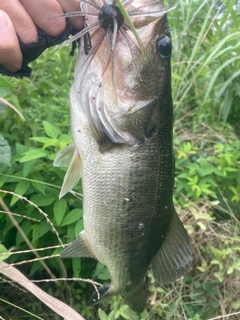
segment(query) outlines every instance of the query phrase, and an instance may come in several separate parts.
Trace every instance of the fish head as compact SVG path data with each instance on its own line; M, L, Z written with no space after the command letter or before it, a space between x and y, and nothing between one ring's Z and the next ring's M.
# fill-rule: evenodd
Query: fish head
M165 10L162 1L154 1L150 0L144 1L144 6L142 0L126 1L125 8L128 12L142 44L141 51L135 35L126 22L115 31L110 29L106 30L101 26L90 35L93 45L92 56L85 58L82 47L76 68L75 82L79 95L79 100L92 125L94 133L100 136L105 135L114 143L126 143L132 145L147 138L146 129L148 118L157 112L159 118L159 111L156 105L165 99L166 94L171 96L170 70L171 38Z

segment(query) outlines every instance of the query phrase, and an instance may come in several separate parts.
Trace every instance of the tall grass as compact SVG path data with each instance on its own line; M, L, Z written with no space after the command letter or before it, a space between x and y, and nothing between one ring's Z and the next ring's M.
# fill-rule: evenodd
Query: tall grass
M225 121L230 117L231 112L240 114L239 105L239 76L240 65L239 50L240 46L239 33L239 7L236 6L236 1L211 1L207 0L203 1L184 1L180 0L175 10L169 13L171 27L174 47L173 50L173 95L175 106L175 110L181 114L181 110L186 113L186 105L191 105L191 110L200 109L199 113L204 114L204 118L214 122L221 119Z

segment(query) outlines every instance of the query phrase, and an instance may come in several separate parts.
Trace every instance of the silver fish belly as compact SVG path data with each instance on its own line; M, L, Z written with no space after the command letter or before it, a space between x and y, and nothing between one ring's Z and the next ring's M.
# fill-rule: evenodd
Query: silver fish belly
M108 268L111 278L111 285L99 287L99 294L94 293L89 304L94 304L115 294L120 294L135 312L142 312L146 305L145 276L150 265L158 283L169 283L182 276L193 262L191 248L187 234L174 208L172 199L174 180L174 159L172 141L173 110L171 92L171 73L170 64L171 42L166 15L163 10L162 0L158 2L147 0L144 10L157 13L132 17L145 51L146 59L143 58L136 45L131 48L130 42L134 43L134 37L128 29L116 33L116 44L112 56L114 64L105 61L106 41L100 43L90 64L85 63L84 45L81 43L78 61L76 66L75 81L71 91L71 124L73 140L73 157L64 181L61 196L71 190L81 175L83 188L84 229L76 240L61 253L61 257L94 257ZM126 7L131 12L142 1L136 0ZM98 33L93 31L91 41L98 41ZM125 36L133 38L127 41ZM99 31L104 28L100 24Z

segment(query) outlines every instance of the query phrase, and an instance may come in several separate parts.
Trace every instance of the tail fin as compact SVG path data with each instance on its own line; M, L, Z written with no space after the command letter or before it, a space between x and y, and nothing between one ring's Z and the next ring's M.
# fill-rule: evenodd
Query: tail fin
M143 287L141 287L139 291L137 291L126 293L123 296L124 301L127 303L132 310L138 313L141 313L145 309L147 296L145 291ZM90 299L88 303L89 307L103 301L104 300L111 297L116 294L118 294L108 285L103 285L105 286L101 286L98 290L98 292L94 292Z

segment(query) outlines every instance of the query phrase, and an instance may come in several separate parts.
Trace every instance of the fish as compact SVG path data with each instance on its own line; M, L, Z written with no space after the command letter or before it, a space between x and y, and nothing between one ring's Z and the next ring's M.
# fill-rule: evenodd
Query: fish
M97 0L85 0L80 2L79 16L87 16L87 27L71 40L90 35L91 44L86 51L85 42L81 40L70 97L70 109L73 144L60 151L53 163L57 166L69 166L63 182L60 198L68 192L82 179L83 195L83 219L84 229L77 238L61 252L61 258L80 257L90 257L96 259L108 268L112 283L100 287L91 297L88 305L92 305L119 294L134 312L140 313L145 309L147 302L146 276L150 267L158 284L168 284L183 276L192 265L192 250L188 235L174 207L173 200L174 178L173 125L173 108L171 88L171 60L172 42L165 9L161 0L126 0L121 3L130 18L140 40L140 44L122 11L115 1Z

